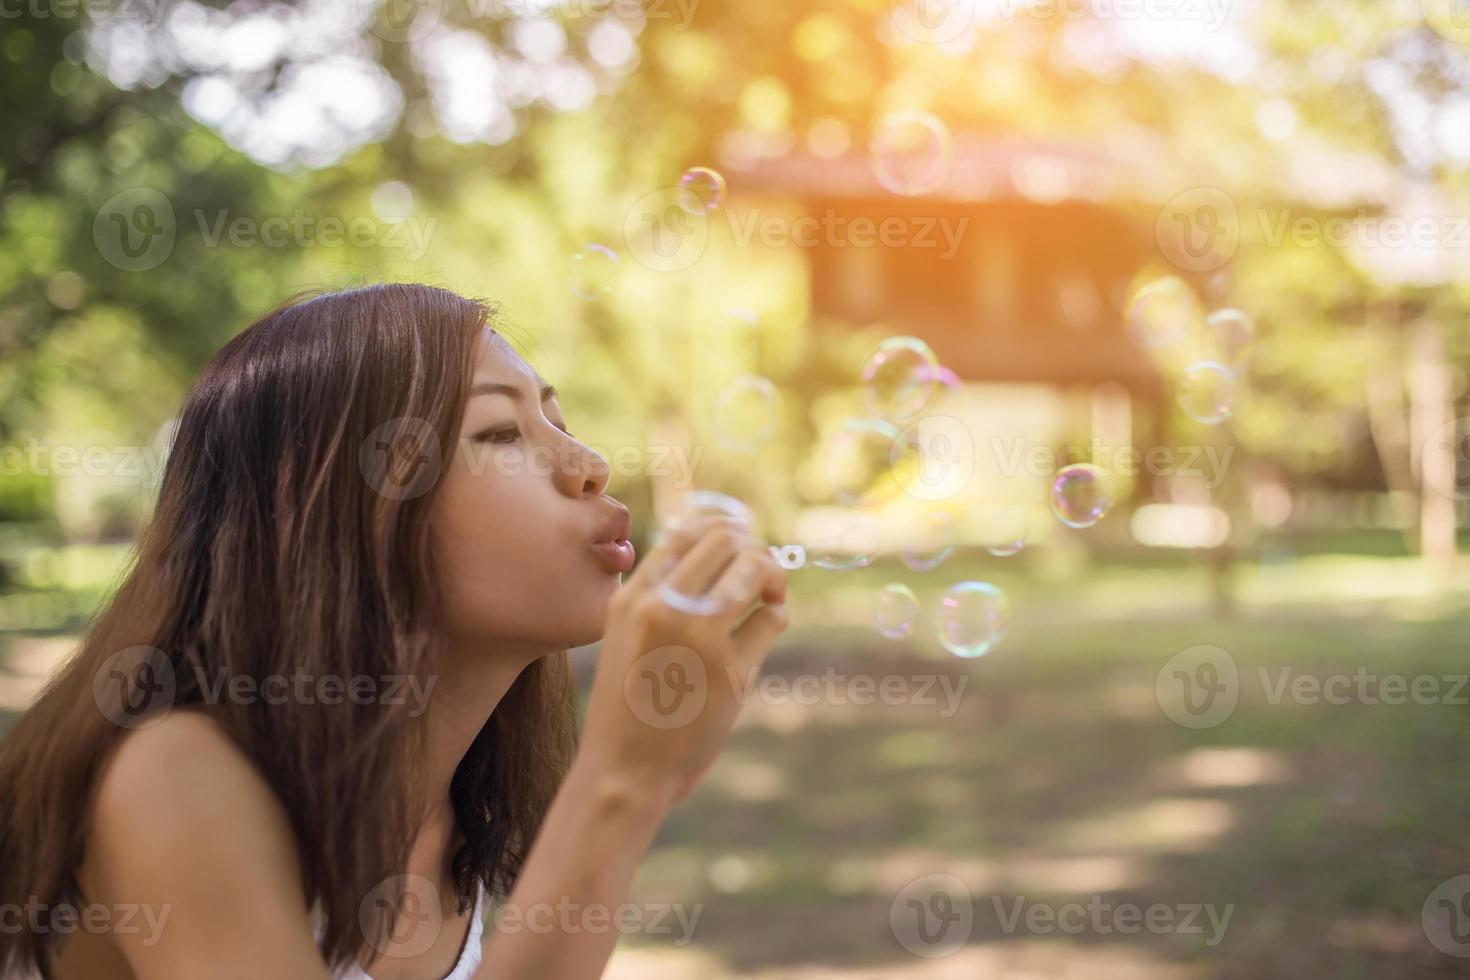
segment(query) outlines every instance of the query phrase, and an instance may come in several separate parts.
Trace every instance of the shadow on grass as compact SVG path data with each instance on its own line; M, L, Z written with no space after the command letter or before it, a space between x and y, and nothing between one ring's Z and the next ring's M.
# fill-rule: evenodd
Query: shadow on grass
M770 704L758 697L705 785L670 818L655 846L640 891L706 906L693 944L742 972L840 965L874 978L915 965L889 926L890 907L904 884L932 873L952 873L966 882L974 903L970 946L1017 948L1044 941L1073 950L1079 962L1118 943L1201 977L1387 978L1465 975L1459 964L1428 944L1419 922L1424 900L1439 882L1470 870L1470 842L1461 817L1470 810L1470 775L1463 764L1470 712L1457 704L1313 703L1279 692L1280 677L1355 675L1462 676L1464 621L1347 623L1277 616L1262 622L1153 622L1102 633L1060 623L1044 643L1038 629L976 663L806 647L773 653L765 673L788 682L835 668L840 675L969 677L959 708L946 718L941 705ZM1240 704L1218 726L1194 731L1171 723L1154 700L1154 678L1173 652L1202 641L1229 648L1240 668ZM1029 929L1025 909L1165 906L1177 927L1126 931L1127 920L1105 913L1071 934L1042 917Z

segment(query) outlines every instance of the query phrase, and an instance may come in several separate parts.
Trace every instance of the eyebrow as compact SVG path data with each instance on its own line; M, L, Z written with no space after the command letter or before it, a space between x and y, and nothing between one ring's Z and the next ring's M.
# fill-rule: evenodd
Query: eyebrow
M479 382L473 385L469 393L470 397L480 394L503 394L514 400L520 400L522 396L521 389L517 386L491 382ZM557 397L558 393L554 386L544 385L540 390L540 400L544 402Z

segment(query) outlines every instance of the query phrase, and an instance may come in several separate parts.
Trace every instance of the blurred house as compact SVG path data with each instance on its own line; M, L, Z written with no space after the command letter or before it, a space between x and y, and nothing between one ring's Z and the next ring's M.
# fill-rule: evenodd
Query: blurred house
M808 264L813 321L821 324L874 325L924 339L963 383L958 397L948 397L940 412L960 419L978 441L973 450L979 478L964 481L977 502L996 497L1044 500L1050 468L1027 466L1015 450L1073 451L1063 462L1087 459L1094 444L1144 449L1160 440L1171 389L1154 360L1130 340L1124 309L1130 284L1146 267L1163 265L1155 235L1157 209L1137 206L1144 178L1088 147L1016 138L959 137L943 179L921 196L903 196L880 184L868 155L851 152L829 159L803 150L730 167L731 185L740 191L733 208L791 207L828 231L803 251ZM852 223L862 219L895 233L862 245ZM1211 277L1197 274L1191 283L1201 292L1211 289Z
M859 324L888 322L928 341L944 363L966 380L1081 385L1115 382L1147 401L1159 397L1164 384L1154 368L1128 340L1121 309L1129 282L1148 262L1158 262L1153 226L1115 203L1123 182L1117 166L1089 150L1061 144L1012 139L989 141L974 139L958 143L944 183L923 196L901 197L880 185L867 156L848 154L832 160L805 153L757 161L735 174L733 182L747 198L776 197L798 200L805 213L838 229L862 218L904 229L901 244L854 245L855 235L839 231L809 249L813 314ZM946 232L958 234L957 249L950 255Z

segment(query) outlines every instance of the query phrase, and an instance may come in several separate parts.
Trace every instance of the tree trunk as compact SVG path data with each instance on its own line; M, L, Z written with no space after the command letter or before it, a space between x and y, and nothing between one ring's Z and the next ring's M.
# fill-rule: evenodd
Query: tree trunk
M1453 563L1456 550L1456 436L1449 365L1447 361L1443 334L1436 320L1426 319L1415 325L1411 342L1412 449L1417 450L1417 472L1420 491L1420 550L1423 558L1445 569Z

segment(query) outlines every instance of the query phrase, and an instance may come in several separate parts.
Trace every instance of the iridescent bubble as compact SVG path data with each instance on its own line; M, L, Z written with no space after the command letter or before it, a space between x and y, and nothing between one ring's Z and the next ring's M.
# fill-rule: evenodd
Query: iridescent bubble
M702 167L695 167L686 171L681 177L679 183L678 203L683 210L692 215L702 215L717 209L722 205L726 192L726 182L724 177L713 169Z
M1240 309L1228 308L1215 311L1208 317L1207 324L1212 347L1219 362L1233 369L1238 369L1247 359L1250 347L1254 339L1255 327L1251 318Z
M573 253L569 267L569 281L572 292L583 299L595 302L608 296L612 293L620 271L620 257L614 250L600 244L590 243Z
M957 522L954 514L947 510L929 511L917 519L909 529L908 540L900 557L907 567L915 571L929 571L939 566L953 554L957 536Z
M1137 290L1130 299L1127 310L1128 329L1135 343L1147 350L1157 351L1188 338L1199 322L1201 315L1198 299L1188 285L1179 277L1167 276L1152 281Z
M927 194L941 188L947 181L952 166L953 142L949 128L933 114L920 110L903 110L888 115L881 122L870 143L871 164L876 178L883 187L895 193L908 196Z
M661 533L665 533L699 519L714 516L734 518L743 522L754 531L755 525L754 515L748 506L736 498L716 491L694 490L687 495L663 523ZM711 615L724 609L726 602L708 595L689 595L678 590L666 580L661 580L655 591L666 604L677 610L696 615Z
M891 498L901 492L901 484L896 474L916 459L918 450L912 439L887 422L874 419L851 419L841 425L822 445L816 461L821 478L836 500L845 505L870 504Z
M1177 392L1177 401L1183 411L1192 419L1206 425L1221 424L1233 415L1235 392L1235 375L1226 367L1218 362L1201 361L1187 367L1180 379Z
M875 625L883 636L890 639L902 639L912 634L918 613L919 602L915 593L904 584L892 583L883 587L878 594L874 610Z
M997 557L1011 557L1024 549L1030 537L1030 516L1025 507L1018 504L1004 506L992 513L986 520L984 531L984 539L988 552Z
M960 388L961 382L957 374L950 368L941 365L936 368L924 372L925 377L933 379L939 385L938 392L942 394L953 393Z
M1074 528L1085 528L1096 524L1110 509L1113 502L1106 477L1099 468L1091 464L1080 463L1064 467L1056 475L1051 486L1051 505L1053 512L1062 523Z
M728 448L739 451L751 451L765 444L771 437L778 422L780 399L775 385L769 379L755 375L743 375L732 382L717 396L713 411L715 433L720 442Z
M744 502L732 496L716 491L702 489L690 491L669 514L665 520L663 530L668 531L705 517L726 517L741 521L754 527L755 523L754 513Z
M866 361L861 374L863 397L870 412L877 417L893 422L902 423L922 412L932 401L941 388L943 378L937 357L927 343L915 337L899 336L883 340Z
M840 531L811 543L807 549L808 562L814 567L828 571L845 571L866 567L872 563L879 547L881 526L875 517L864 517L850 523Z
M965 658L976 658L984 655L1003 638L1010 623L1010 600L1000 588L988 583L965 580L953 586L940 598L936 625L939 641L952 654Z

